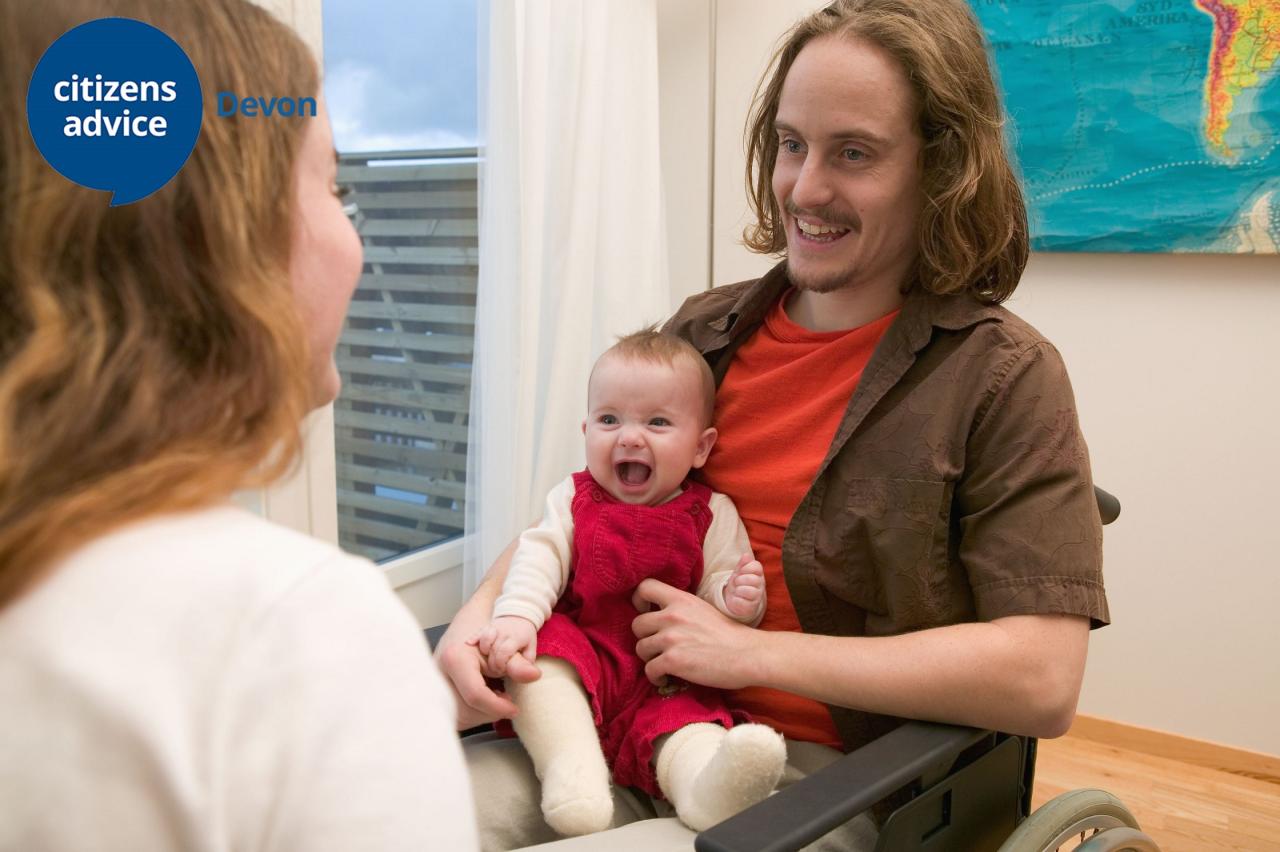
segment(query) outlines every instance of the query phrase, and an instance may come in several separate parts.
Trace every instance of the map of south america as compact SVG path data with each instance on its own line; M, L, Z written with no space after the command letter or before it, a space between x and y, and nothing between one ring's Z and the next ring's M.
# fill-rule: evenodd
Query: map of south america
M1215 151L1225 158L1234 158L1236 153L1226 143L1227 132L1231 125L1233 108L1238 97L1261 86L1275 69L1280 53L1280 4L1266 0L1195 0L1195 6L1212 17L1214 25L1205 84L1205 108L1204 133Z
M1023 176L1035 249L1043 251L1276 253L1280 244L1280 0L970 0L988 38L1009 116L1009 137Z

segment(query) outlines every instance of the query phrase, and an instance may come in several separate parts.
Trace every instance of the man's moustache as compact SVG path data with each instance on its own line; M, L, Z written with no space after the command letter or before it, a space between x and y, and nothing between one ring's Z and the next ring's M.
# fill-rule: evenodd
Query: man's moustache
M789 201L784 206L787 213L794 217L805 216L822 220L826 224L849 228L855 231L860 231L860 222L856 216L847 215L823 208L808 209L800 208Z

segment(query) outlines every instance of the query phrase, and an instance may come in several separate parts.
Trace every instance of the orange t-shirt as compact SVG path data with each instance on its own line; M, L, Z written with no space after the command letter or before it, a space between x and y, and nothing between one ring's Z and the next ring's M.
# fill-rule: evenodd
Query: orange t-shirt
M781 551L784 532L825 456L862 373L882 335L897 317L897 311L856 329L813 333L791 321L783 308L794 291L789 289L769 312L759 330L737 350L717 394L714 420L720 435L704 469L706 484L732 498L743 520L755 554L765 570L767 603L760 629L801 631L783 576ZM791 738L841 747L840 738L825 704L798 695L761 687L751 687L728 694L730 704Z

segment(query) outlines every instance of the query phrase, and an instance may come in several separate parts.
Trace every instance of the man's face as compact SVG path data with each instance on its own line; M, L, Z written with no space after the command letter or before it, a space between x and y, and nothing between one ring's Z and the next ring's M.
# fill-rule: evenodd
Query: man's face
M775 124L779 147L771 185L785 226L789 278L796 287L821 293L844 288L900 288L917 255L916 227L922 204L920 187L922 139L917 126L915 96L900 65L884 50L866 41L826 35L809 42L797 56L783 84Z

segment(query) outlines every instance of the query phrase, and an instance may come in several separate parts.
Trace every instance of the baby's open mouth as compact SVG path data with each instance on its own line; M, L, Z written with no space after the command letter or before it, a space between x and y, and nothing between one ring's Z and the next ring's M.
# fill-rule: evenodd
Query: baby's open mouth
M629 461L616 464L615 469L619 480L624 484L632 486L644 485L651 475L651 467L640 462Z

